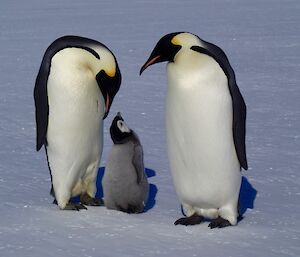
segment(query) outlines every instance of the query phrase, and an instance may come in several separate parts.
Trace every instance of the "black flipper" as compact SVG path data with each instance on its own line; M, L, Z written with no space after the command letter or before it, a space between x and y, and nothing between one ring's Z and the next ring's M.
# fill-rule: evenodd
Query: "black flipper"
M246 153L245 139L246 129L246 106L244 100L236 83L235 74L229 62L227 57L223 51L217 46L208 42L204 41L200 39L203 44L203 47L197 46L192 46L191 49L200 53L206 54L210 56L215 59L223 70L227 77L228 81L228 85L232 99L233 107L233 134L235 147L238 159L241 167L247 170L248 168Z
M145 175L144 171L143 158L143 152L142 148L139 144L135 144L134 148L134 152L133 156L132 163L135 169L137 177L137 184L141 184L140 183Z
M91 39L75 36L64 36L54 41L47 49L45 53L36 79L34 91L35 108L37 136L36 146L36 150L39 151L42 146L47 144L46 137L48 123L49 107L48 103L47 86L48 77L50 72L51 62L53 56L58 52L66 48L73 47L80 48L84 49L92 54L97 58L100 59L99 55L91 48L94 46L101 46L106 48L104 45L97 41Z

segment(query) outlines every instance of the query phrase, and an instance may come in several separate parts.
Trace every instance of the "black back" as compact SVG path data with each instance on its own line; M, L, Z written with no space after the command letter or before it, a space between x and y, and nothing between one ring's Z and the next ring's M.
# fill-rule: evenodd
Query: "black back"
M233 110L233 135L235 147L238 159L240 163L241 167L247 170L248 168L246 153L245 139L246 131L246 106L243 98L237 85L234 71L231 66L227 57L223 51L217 46L211 43L204 41L200 39L204 47L196 46L192 46L191 49L200 53L208 55L215 59L223 70L227 77L228 81L228 87L232 98Z
M49 107L48 103L47 84L48 78L50 71L51 65L51 61L54 55L58 52L66 48L74 47L79 48L85 49L95 56L96 58L100 59L98 53L91 48L94 46L100 46L104 47L109 50L106 46L99 42L94 40L82 37L76 36L64 36L54 41L47 49L45 53L36 79L34 91L35 108L37 136L36 147L37 152L44 144L47 145L46 136L48 124Z

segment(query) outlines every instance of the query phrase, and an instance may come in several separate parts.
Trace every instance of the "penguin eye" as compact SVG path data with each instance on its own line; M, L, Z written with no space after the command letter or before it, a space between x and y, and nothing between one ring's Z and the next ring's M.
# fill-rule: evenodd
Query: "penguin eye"
M127 126L125 122L121 120L120 119L117 123L117 125L119 129L122 133L127 133L125 132L129 133L130 131L130 130Z

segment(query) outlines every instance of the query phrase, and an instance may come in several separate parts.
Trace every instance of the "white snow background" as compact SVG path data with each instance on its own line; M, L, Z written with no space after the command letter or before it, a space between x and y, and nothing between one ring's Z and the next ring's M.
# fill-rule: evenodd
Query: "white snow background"
M234 257L267 256L300 256L300 194L299 190L300 142L300 92L299 88L300 72L300 0L254 0L250 1L226 0L105 1L57 0L1 0L0 9L0 256L6 257L75 256L181 256L230 256ZM123 77L122 86L113 103L109 117L105 121L105 142L101 167L105 164L111 144L108 128L116 112L121 111L126 121L138 134L143 144L145 156L145 166L157 174L148 180L158 189L153 208L142 214L130 215L100 207L89 207L87 211L73 212L59 210L52 202L50 194L50 178L44 151L37 153L35 149L35 127L33 93L34 83L44 52L50 43L58 37L68 34L79 35L95 39L107 45L116 55ZM248 106L247 129L247 147L249 170L243 174L248 185L244 198L252 198L253 208L248 208L244 214L244 218L236 227L210 230L207 223L191 227L174 226L173 222L181 216L180 206L173 188L166 151L164 118L166 87L165 63L152 66L141 78L137 73L158 40L165 34L177 31L188 31L220 46L226 53L236 73L237 82Z

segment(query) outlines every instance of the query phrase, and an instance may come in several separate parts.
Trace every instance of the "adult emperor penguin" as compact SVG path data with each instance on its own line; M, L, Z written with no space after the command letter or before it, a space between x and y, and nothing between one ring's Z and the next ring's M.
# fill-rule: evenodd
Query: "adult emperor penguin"
M179 32L165 35L158 42L146 63L141 67L140 75L148 66L159 62L168 61L167 69L168 87L166 110L166 124L168 151L172 176L176 191L186 217L178 219L174 224L191 225L198 224L206 219L210 219L209 228L219 228L237 224L238 212L237 208L241 181L240 171L242 166L247 171L247 163L245 147L245 133L246 105L236 83L234 72L224 52L217 46L201 39L197 36L187 32Z
M95 199L96 189L96 180L99 162L102 154L103 140L103 120L108 114L113 100L120 87L121 81L121 76L116 59L112 52L103 44L91 39L75 36L64 36L54 41L45 52L36 81L34 91L34 96L36 112L37 140L36 148L38 152L44 144L51 176L52 187L51 191L60 209L77 210L87 208L83 205L101 205L100 199ZM70 198L80 194L81 203L77 204L70 202Z
M106 207L110 209L114 209L130 213L139 213L143 211L145 206L145 203L148 197L149 186L145 172L144 166L142 145L136 133L128 127L120 113L118 113L115 117L110 128L110 133L114 144L109 155L105 170L103 181L104 202Z

